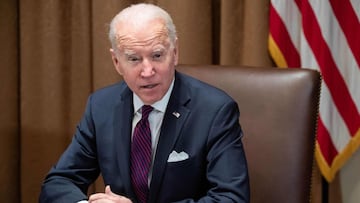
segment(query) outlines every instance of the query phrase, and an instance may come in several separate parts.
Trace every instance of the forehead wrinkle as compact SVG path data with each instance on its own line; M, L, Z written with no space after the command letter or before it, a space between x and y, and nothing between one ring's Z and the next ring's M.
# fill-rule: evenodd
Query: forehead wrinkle
M128 47L145 46L149 46L153 45L160 44L166 45L169 44L169 39L167 31L167 29L163 26L148 37L144 39L138 39L138 37L133 36L136 35L140 32L136 32L135 34L122 34L124 35L118 34L116 37L116 41L118 45L119 48L124 47Z

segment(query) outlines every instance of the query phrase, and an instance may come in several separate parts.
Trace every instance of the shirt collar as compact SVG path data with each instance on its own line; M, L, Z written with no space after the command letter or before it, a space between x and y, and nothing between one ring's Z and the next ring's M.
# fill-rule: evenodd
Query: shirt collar
M158 111L165 113L166 108L172 91L174 84L174 79L173 79L168 90L161 100L158 101L152 104L151 106ZM144 105L143 101L134 93L133 94L133 101L134 113L138 112L140 108Z

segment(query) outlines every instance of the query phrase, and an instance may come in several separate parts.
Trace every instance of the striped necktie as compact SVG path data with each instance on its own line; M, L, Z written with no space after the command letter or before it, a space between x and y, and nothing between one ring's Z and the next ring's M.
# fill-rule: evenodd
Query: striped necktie
M134 129L133 138L131 149L131 177L133 188L138 199L139 203L146 203L148 196L149 191L148 184L148 174L150 169L151 163L151 133L149 124L148 117L150 113L154 108L148 105L144 105L142 108L142 117L140 121L136 125Z

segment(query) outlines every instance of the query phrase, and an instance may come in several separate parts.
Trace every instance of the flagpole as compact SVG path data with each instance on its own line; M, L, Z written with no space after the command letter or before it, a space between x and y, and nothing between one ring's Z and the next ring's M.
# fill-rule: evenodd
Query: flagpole
M329 184L326 179L322 176L322 203L329 203Z

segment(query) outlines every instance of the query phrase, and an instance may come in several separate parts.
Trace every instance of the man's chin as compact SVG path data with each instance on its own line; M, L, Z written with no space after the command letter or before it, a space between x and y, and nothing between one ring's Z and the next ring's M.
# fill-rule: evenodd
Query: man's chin
M140 97L142 101L143 101L145 105L150 105L162 99L160 98L156 96L156 97L153 95L145 95L141 97Z

